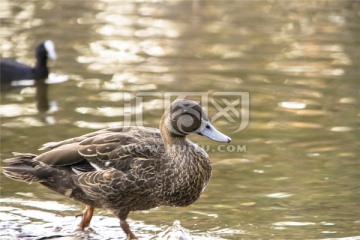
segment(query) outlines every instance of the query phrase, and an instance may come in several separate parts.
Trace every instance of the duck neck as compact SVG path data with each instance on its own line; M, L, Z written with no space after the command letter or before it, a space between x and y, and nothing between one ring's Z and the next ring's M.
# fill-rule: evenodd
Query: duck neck
M189 146L188 142L185 137L180 138L176 138L172 137L170 142L164 142L165 148L166 151L168 155L172 156L172 159L176 159L178 156L182 158L184 158L185 157L184 152L185 154Z
M48 75L47 60L47 56L44 56L40 54L36 54L36 62L34 70L34 75L36 90L36 102L37 109L41 112L45 112L49 109L48 92L48 86L45 81L47 79Z
M35 66L35 79L37 80L42 79L46 79L48 76L47 57L45 56L37 56L37 58Z
M166 122L165 121L164 116L163 116L160 122L160 131L161 135L164 145L166 153L174 157L178 155L182 155L183 151L186 151L186 148L189 147L189 143L185 135L177 135L171 132L169 129L171 129L170 127L166 126Z

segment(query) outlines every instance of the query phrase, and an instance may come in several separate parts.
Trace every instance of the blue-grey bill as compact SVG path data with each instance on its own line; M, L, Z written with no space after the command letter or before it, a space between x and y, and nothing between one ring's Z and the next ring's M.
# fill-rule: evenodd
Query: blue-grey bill
M215 141L220 142L227 142L227 143L231 142L231 138L227 136L219 131L209 123L208 123L205 128L202 129L198 134L199 134L208 138Z

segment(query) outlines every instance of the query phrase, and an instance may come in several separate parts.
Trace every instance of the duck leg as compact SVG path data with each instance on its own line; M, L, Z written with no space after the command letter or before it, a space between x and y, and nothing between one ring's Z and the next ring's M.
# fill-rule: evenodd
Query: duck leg
M81 222L78 225L78 229L83 230L84 230L84 228L88 227L92 218L94 210L94 207L87 205L84 211L80 214L76 215L76 217L81 216L82 218Z
M120 220L120 225L122 229L125 233L127 235L127 239L130 240L134 240L138 239L132 232L130 229L130 228L127 222L126 223L126 219L128 215L128 213L124 214L126 215L122 215L122 214L118 216Z

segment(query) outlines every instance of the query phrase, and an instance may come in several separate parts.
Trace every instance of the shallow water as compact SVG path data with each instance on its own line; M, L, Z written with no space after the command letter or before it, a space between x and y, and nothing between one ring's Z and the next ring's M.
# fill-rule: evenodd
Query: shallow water
M156 127L167 100L182 95L202 101L216 127L233 139L230 145L220 145L198 136L189 137L209 152L214 165L212 179L202 196L194 205L184 208L163 207L130 214L129 221L131 228L143 239L170 239L168 230L176 219L190 232L185 237L197 239L360 239L360 201L359 114L360 1L354 1L159 1L63 1L47 0L22 2L2 0L1 5L1 57L14 57L30 65L33 61L33 50L38 41L50 38L55 42L59 60L50 64L53 74L49 90L50 112L38 114L34 101L34 88L28 87L10 89L1 93L1 160L12 156L11 152L36 152L43 143L65 139L116 124L128 123ZM73 217L84 207L36 184L28 185L10 180L1 175L1 206L0 239L36 239L53 236L64 239L108 239L125 238L116 219L106 210L97 210L90 229L84 233L73 232L79 219Z

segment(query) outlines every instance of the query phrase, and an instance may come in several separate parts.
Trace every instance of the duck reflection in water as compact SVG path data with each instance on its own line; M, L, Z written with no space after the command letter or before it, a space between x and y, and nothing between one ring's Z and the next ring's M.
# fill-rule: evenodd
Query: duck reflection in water
M120 219L120 225L129 239L137 239L126 221L130 211L145 210L159 206L174 206L181 207L190 205L198 199L208 183L211 173L211 162L207 153L197 145L186 138L191 133L199 134L215 141L229 143L231 139L214 128L200 105L194 101L183 99L177 99L165 111L160 121L160 129L135 126L109 128L59 142L46 143L42 149L51 149L39 155L17 153L14 158L4 160L11 165L3 168L4 174L12 179L29 183L37 182L63 195L84 203L86 207L81 215L82 219L77 228L82 229L89 226L95 208L108 208Z
M2 90L12 87L21 85L21 80L33 80L36 82L34 84L36 88L36 103L38 111L46 111L49 109L48 94L48 86L45 81L48 77L49 73L49 69L47 65L48 59L56 60L57 56L54 43L50 40L47 40L40 43L36 48L35 52L36 62L34 67L29 66L11 59L0 59L0 81Z

